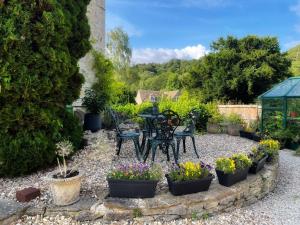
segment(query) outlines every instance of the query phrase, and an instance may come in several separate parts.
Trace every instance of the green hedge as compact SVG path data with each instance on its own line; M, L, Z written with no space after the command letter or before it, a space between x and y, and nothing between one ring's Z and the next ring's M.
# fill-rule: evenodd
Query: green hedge
M89 0L45 0L41 1L21 0L11 0L0 3L0 83L1 87L0 98L0 176L16 176L30 173L55 162L55 144L65 138L70 139L77 148L82 135L80 126L74 117L65 113L65 106L78 98L84 78L79 72L77 61L90 49L89 38L89 26L85 15Z
M199 100L195 98L191 98L187 93L183 93L183 95L176 101L172 101L167 99L163 99L158 103L159 111L161 112L165 110L170 109L176 112L180 117L183 122L188 114L192 109L196 109L199 113L199 118L196 125L198 131L202 131L206 129L206 124L209 118L218 113L217 105L213 103L203 104ZM147 108L152 107L152 103L146 102L139 105L132 104L120 105L115 105L112 107L124 117L135 121L140 123L142 120L138 115L144 112Z

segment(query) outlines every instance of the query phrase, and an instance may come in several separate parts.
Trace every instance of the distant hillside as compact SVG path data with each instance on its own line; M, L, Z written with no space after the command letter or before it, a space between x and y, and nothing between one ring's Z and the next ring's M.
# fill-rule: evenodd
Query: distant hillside
M288 51L288 56L292 61L292 71L294 75L300 76L300 45L298 45L292 48Z

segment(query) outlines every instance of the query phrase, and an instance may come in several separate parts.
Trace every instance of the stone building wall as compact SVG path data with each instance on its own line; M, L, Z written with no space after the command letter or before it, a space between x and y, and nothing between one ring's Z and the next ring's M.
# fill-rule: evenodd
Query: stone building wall
M90 40L94 49L98 51L104 51L105 47L105 0L91 0L87 10L87 15L91 29L91 33ZM91 52L90 52L79 61L80 71L85 77L85 82L82 88L80 98L84 97L84 91L89 88L90 88L92 84L95 80L95 75L93 71L92 66L93 61ZM80 99L73 104L76 106L81 105L81 101Z

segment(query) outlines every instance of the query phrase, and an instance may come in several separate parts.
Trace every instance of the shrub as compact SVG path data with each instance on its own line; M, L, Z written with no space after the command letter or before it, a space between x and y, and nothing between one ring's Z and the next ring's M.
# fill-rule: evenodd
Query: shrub
M251 150L250 157L253 162L257 162L260 161L264 156L265 158L266 153L262 150L259 148L254 148Z
M224 158L224 157L216 159L216 169L222 171L226 174L231 174L238 170L242 170L250 166L252 163L251 159L246 155L241 153L239 154L234 154L232 157L228 158Z
M12 0L3 3L0 7L0 31L1 35L0 48L0 83L1 87L0 98L0 124L1 128L0 135L0 176L14 176L26 174L51 164L55 159L55 144L66 135L62 129L68 130L69 117L64 116L65 105L70 104L78 98L83 80L83 76L79 72L77 60L89 50L89 27L85 13L88 0L71 0L67 1L49 0L40 1ZM72 129L77 129L77 126L72 126Z
M245 123L245 122L241 117L241 116L235 113L233 113L229 114L230 115L224 117L224 121L229 123L230 124L244 125Z
M204 104L200 103L197 99L193 98L189 98L188 95L183 95L176 101L172 101L168 99L163 99L158 103L159 111L162 112L168 109L175 111L181 117L182 121L188 117L188 113L193 109L197 111L199 116L196 122L196 126L197 130L201 131L206 129L206 124L208 120L212 116L217 113L216 105L210 104ZM120 113L123 117L133 119L131 120L141 122L141 117L140 119L138 115L143 113L153 106L153 104L149 102L144 102L143 104L137 105L131 103L124 105L116 105L112 106L113 109Z
M117 168L113 170L109 173L107 177L110 179L127 180L160 180L162 176L162 171L160 166L154 165L151 167L146 164L142 163L137 163L139 164L131 164L121 165Z
M94 114L98 114L105 109L106 100L105 99L101 94L97 92L92 89L85 91L85 95L83 99L82 105L86 107L89 112Z
M265 152L271 157L277 156L279 153L280 145L279 141L271 139L267 139L265 140L261 140L259 143L259 148L260 148Z
M212 168L212 167L203 163L204 162L199 163L195 163L188 161L190 162L180 163L178 168L178 166L173 167L169 173L170 178L174 181L184 181L195 180L207 177L209 175Z

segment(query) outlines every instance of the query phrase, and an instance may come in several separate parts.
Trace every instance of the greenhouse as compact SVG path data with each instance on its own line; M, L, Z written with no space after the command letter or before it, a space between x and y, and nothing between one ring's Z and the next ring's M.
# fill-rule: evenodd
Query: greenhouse
M292 77L280 83L268 91L258 97L262 105L261 128L260 126L262 132L270 132L275 131L279 129L283 129L300 125L300 77Z

